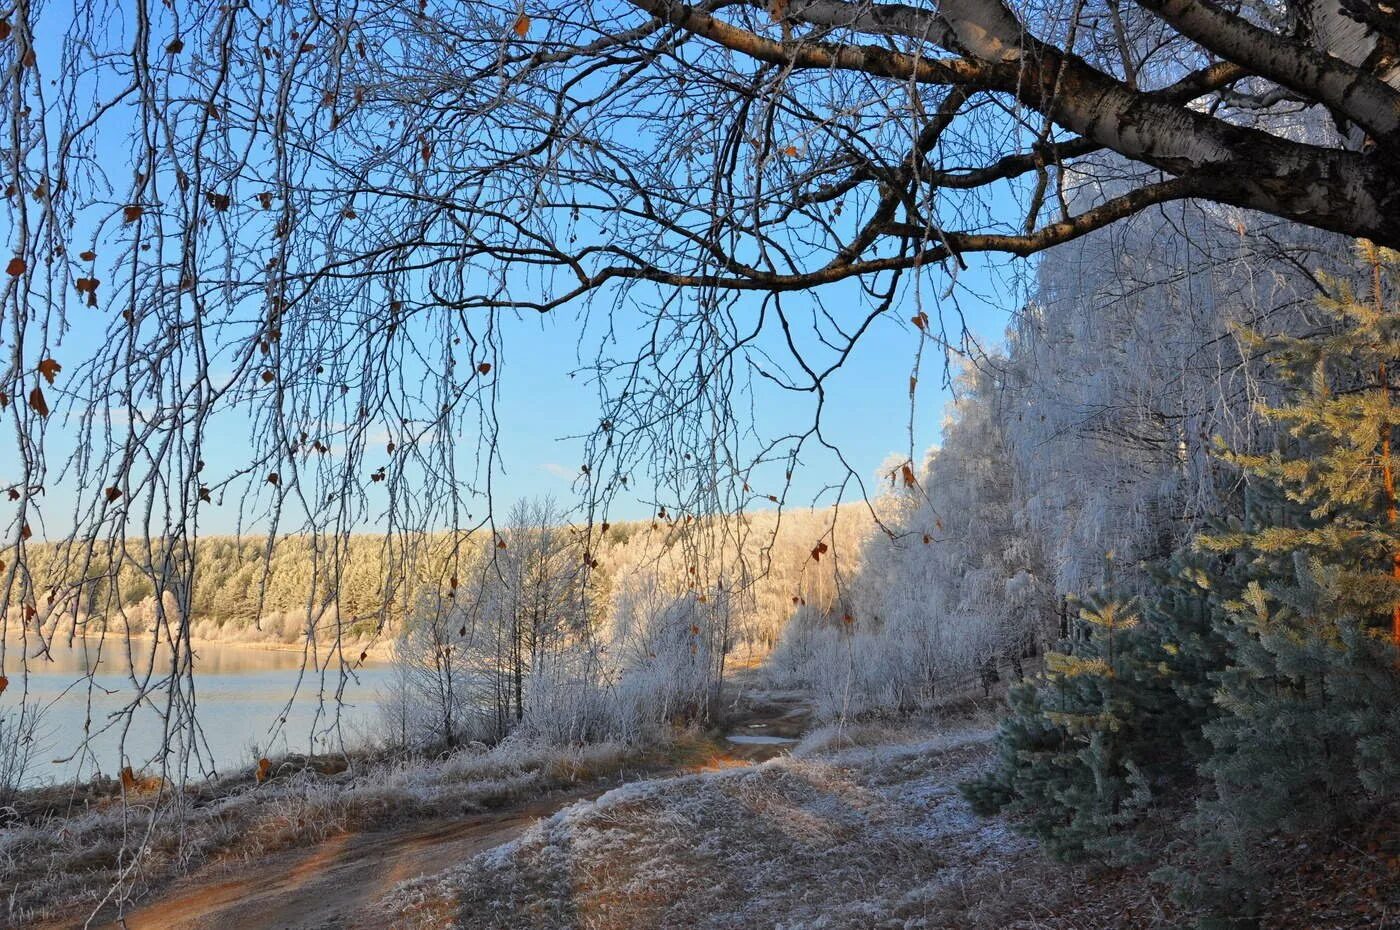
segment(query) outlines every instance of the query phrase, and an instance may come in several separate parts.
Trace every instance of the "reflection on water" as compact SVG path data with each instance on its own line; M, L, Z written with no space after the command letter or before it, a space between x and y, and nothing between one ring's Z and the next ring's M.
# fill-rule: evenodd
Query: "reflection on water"
M88 639L54 643L49 656L29 658L27 675L21 667L19 643L5 643L4 671L10 684L0 697L0 716L16 713L21 700L41 709L37 752L26 782L34 784L116 774L125 764L158 772L168 720L175 720L163 683L171 673L171 651L113 635L104 642ZM262 755L355 748L372 736L378 719L377 700L389 672L385 665L371 664L342 676L340 658L206 642L195 649L193 699L200 731L189 773L198 774L212 764L221 775L252 764ZM176 754L166 758L173 765L189 735L171 725ZM149 695L137 703L144 682ZM358 658L359 653L343 656L348 663ZM188 698L188 683L182 684L182 696Z

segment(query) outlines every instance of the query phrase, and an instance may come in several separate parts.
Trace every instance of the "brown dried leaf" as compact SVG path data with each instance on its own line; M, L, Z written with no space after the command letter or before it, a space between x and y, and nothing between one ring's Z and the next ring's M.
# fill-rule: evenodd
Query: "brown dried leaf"
M43 393L37 385L30 393L28 399L29 406L42 417L47 418L50 412Z
M62 369L62 365L52 358L46 358L39 362L37 368L38 373L51 385L55 384L55 377Z

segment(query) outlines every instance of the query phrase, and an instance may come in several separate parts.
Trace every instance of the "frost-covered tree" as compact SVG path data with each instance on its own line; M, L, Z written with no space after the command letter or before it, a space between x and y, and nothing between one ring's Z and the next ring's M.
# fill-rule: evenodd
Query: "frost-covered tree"
M1305 326L1315 286L1307 270L1345 256L1345 245L1336 238L1226 210L1191 205L1142 215L1116 228L1053 251L1039 267L1036 294L1012 325L1003 373L1007 393L1005 430L1014 470L1019 517L1042 544L1055 589L1083 596L1101 584L1105 554L1115 553L1122 583L1147 582L1133 568L1138 562L1160 559L1201 529L1222 508L1220 467L1210 453L1214 436L1238 443L1254 442L1262 427L1251 406L1263 389L1237 334L1241 326L1276 333Z
M1015 509L1012 466L1004 438L1003 390L994 365L966 368L956 383L958 399L950 405L942 442L917 473L910 462L894 460L886 465L893 489L877 503L883 525L869 536L860 553L861 569L846 594L824 620L805 612L793 625L776 662L819 689L823 711L832 715L882 707L912 707L979 672L989 680L1003 661L1019 670L1021 657L1034 650L1053 613L1053 599L1036 541L1021 530Z

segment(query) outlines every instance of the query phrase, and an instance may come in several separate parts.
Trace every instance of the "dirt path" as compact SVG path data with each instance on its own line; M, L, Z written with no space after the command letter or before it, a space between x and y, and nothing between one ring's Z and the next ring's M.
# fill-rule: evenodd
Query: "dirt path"
M479 853L511 841L535 822L577 801L597 797L617 783L593 784L566 791L550 793L518 807L469 816L447 823L437 819L391 830L333 836L312 846L274 854L252 866L220 874L194 874L173 885L169 893L126 914L120 923L110 914L90 925L108 930L332 930L355 926L355 916L401 881L442 871ZM809 720L807 704L796 697L760 695L740 690L721 711L727 733L799 737ZM787 746L730 744L723 742L707 760L675 770L643 774L645 779L713 768L757 763L787 750ZM66 930L84 926L81 920L47 924L42 930Z
M255 930L317 930L347 927L353 915L401 881L438 871L515 838L537 819L550 815L568 804L603 793L604 787L592 786L588 789L550 794L519 808L470 816L448 824L437 821L396 830L334 836L311 847L283 852L217 880L195 875L174 886L171 893L126 915L123 923L109 922L94 926L132 930L217 930L222 927Z

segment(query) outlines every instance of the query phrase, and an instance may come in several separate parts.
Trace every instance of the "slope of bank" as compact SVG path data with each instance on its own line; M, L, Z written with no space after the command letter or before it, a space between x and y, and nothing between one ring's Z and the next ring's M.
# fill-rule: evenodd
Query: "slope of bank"
M588 803L574 805L529 829L520 839L433 878L406 883L359 924L413 928L617 928L848 927L1071 928L1147 926L1140 918L1155 903L1138 888L1088 894L1083 876L1042 859L1033 843L1014 834L1004 821L976 818L959 795L956 784L984 768L990 757L990 728L959 729L906 743L780 758L762 765L627 785Z
M507 844L433 876L404 883L349 925L360 929L388 926L405 930L717 930L742 927L820 930L1173 930L1193 926L1193 916L1176 906L1170 888L1150 876L1161 865L1198 868L1164 823L1157 852L1136 867L1110 868L1094 862L1072 865L1056 862L1003 818L978 818L960 795L958 785L986 769L995 754L991 722L934 722L888 730L864 726L842 735L870 745L831 750L831 730L812 735L791 755L753 766L630 784L559 811ZM1349 930L1397 926L1393 864L1384 862L1376 845L1341 836L1279 845L1275 861L1257 877L1267 904L1262 926L1275 930Z

